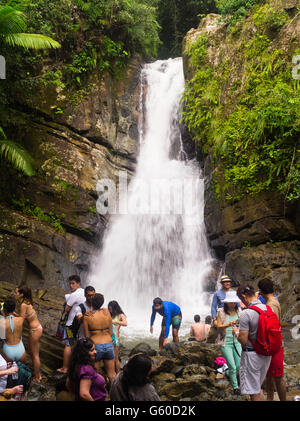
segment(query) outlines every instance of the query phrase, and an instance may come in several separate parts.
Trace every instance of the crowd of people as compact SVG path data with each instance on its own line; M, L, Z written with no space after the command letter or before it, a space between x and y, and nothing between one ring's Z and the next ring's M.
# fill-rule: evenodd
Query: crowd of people
M62 366L56 371L67 375L66 387L76 400L111 400L115 401L142 400L159 400L158 394L149 381L149 376L152 370L152 362L149 356L142 353L132 356L121 370L119 353L120 343L120 328L127 326L127 317L117 301L109 301L107 308L103 308L104 296L96 292L94 286L81 287L80 276L72 275L69 279L70 293L65 295L65 301L57 333L64 346ZM250 395L251 400L263 400L262 383L266 379L267 400L273 400L275 389L281 401L286 400L286 389L283 373L283 343L275 346L272 353L263 353L258 350L260 317L266 313L279 323L281 317L280 304L274 292L273 282L267 278L258 282L258 292L250 285L243 285L234 290L231 286L233 281L225 274L221 279L221 288L214 294L211 306L211 316L207 316L202 324L200 314L194 315L194 323L190 327L190 336L187 341L210 342L217 343L228 367L227 373L235 395L244 394ZM25 286L19 286L15 292L15 297L7 297L3 306L5 337L0 358L0 393L19 395L24 392L25 383L16 384L8 380L22 368L26 361L26 352L22 339L22 332L24 321L28 326L28 350L32 360L33 372L33 381L42 382L39 353L40 340L43 330L34 308L31 290ZM172 302L157 297L153 300L152 313L150 319L150 332L153 333L153 326L157 313L162 316L161 329L159 340L159 353L166 345L171 331L174 342L179 342L179 331L182 321L182 313L180 307ZM19 313L15 312L17 300L20 304ZM101 361L104 369L103 375L99 374Z
M264 401L264 397L261 386L266 381L267 400L271 402L274 398L274 391L277 391L280 401L286 401L286 386L284 378L284 346L282 340L280 323L281 317L280 303L274 292L274 286L272 280L265 278L258 282L258 292L250 285L240 285L236 291L231 287L232 280L224 274L221 278L222 288L215 293L212 301L211 312L213 320L213 328L217 328L218 336L217 342L221 347L221 351L227 363L229 377L235 394L250 395L251 401ZM260 332L260 323L265 321L264 316L273 321L274 339L274 351L269 350L264 352L256 345L261 343ZM237 372L239 374L240 388L238 385ZM262 313L262 321L259 320Z

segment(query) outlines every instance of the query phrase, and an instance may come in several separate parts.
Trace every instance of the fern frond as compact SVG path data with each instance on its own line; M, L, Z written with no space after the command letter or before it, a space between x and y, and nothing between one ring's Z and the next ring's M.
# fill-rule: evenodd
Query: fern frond
M26 175L31 176L34 174L33 163L33 159L30 155L22 146L15 142L7 139L6 138L4 132L0 127L1 136L4 134L4 138L0 140L0 156L8 161L17 169L21 171Z

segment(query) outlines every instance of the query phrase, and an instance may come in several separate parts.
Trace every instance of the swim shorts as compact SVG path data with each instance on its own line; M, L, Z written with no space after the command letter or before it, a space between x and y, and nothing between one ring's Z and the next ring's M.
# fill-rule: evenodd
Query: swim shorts
M173 329L175 329L179 330L179 329L181 325L182 319L182 314L180 313L176 315L171 319L171 324ZM164 326L166 325L165 321L165 317L163 317L162 324L162 326Z
M70 326L64 326L64 330L63 334L62 343L66 346L70 346L72 347L75 343L75 339L73 335L72 328L71 330Z
M271 362L268 370L267 375L273 377L282 377L284 373L283 367L284 355L284 347L282 347L277 353L272 356Z
M96 355L96 359L97 361L102 360L112 360L115 358L114 347L112 342L108 343L102 344L97 344L95 345Z

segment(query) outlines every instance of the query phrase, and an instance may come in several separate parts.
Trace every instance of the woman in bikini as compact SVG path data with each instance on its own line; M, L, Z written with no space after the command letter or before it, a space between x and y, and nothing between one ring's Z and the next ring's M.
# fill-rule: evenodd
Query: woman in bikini
M16 297L21 300L20 311L20 316L27 320L28 325L29 329L29 335L28 339L29 351L31 355L34 369L34 376L33 380L39 383L41 381L42 377L40 373L40 362L39 353L40 343L40 339L42 335L43 329L38 319L35 311L33 305L32 294L31 289L26 286L21 286L16 289Z
M3 345L3 349L2 354L5 359L9 362L16 361L20 361L25 363L26 357L26 353L24 345L22 341L22 333L24 318L15 316L16 302L14 298L7 298L4 303L3 308L5 319L5 338Z
M92 301L92 311L88 312L88 314L84 315L83 323L85 336L90 338L95 343L96 357L96 367L99 368L100 360L103 360L105 370L110 384L111 384L116 375L115 371L114 358L115 360L114 347L112 341L112 336L113 332L112 325L112 319L108 309L101 309L104 302L104 296L96 293Z
M116 373L120 373L120 369L119 350L120 344L119 335L121 326L127 326L127 319L123 311L117 301L110 301L108 305L108 309L111 315L112 319L113 326L115 329L115 341L113 337L113 339L115 355L115 369Z

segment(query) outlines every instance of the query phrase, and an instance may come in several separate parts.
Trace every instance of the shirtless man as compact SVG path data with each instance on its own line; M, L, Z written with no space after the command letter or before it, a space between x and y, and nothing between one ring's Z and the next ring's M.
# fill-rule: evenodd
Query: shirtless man
M195 340L198 341L205 341L209 330L210 326L200 322L200 317L199 315L195 315L194 318L195 323L191 325L190 332L190 336L189 341Z

